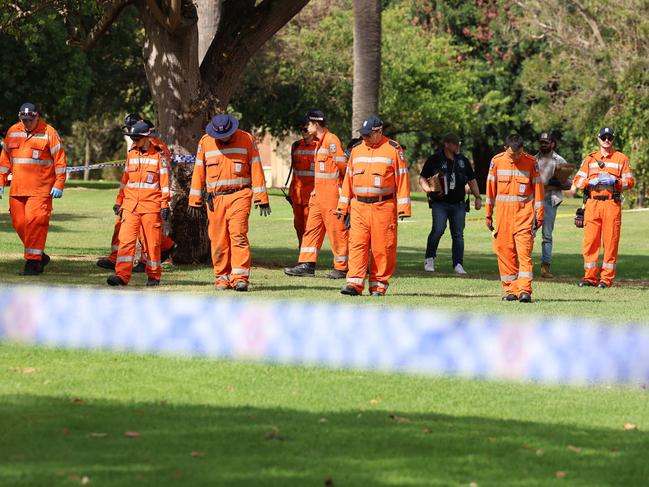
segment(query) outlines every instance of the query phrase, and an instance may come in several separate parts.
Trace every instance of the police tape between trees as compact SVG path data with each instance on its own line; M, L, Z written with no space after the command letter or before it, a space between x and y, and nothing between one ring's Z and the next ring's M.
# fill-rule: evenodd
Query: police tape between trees
M347 305L244 301L194 297L183 295L157 295L127 294L63 288L22 287L18 289L0 289L0 340L52 346L202 356L304 365L315 365L373 370L568 384L611 383L643 383L649 380L649 329L640 325L614 325L563 318L488 316L402 308L385 309ZM140 316L150 317L143 326Z
M66 172L75 172L89 170L93 170L100 169L108 167L120 167L125 165L125 160L118 160L116 161L112 161L101 163L82 166L69 166L66 168ZM195 155L171 155L171 163L182 164L193 164L195 161Z

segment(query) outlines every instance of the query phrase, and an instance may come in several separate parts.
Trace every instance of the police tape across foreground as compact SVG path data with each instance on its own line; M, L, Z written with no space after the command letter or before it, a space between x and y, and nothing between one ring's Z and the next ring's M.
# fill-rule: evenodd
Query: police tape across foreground
M536 318L452 313L422 309L393 308L389 309L361 306L201 298L179 295L143 295L139 293L112 293L81 289L20 287L0 289L0 340L61 347L185 355L303 365L312 365L396 372L404 372L551 383L582 384L604 383L643 384L649 381L649 328L641 325L614 325L557 318ZM139 317L149 317L145 327Z

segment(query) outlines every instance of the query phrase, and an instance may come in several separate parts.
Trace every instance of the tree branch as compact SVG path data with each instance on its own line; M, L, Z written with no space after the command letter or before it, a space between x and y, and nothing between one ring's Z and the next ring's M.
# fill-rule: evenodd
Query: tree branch
M101 18L90 31L81 45L81 50L86 51L91 50L106 32L125 7L133 1L131 0L112 0L109 3Z

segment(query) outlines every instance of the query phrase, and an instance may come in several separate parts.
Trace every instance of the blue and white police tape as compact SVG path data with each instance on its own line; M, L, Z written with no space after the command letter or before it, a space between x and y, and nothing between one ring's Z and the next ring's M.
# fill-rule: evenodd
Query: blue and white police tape
M605 382L622 383L643 383L649 380L649 327L641 325L614 325L581 322L570 319L458 314L428 309L381 308L364 306L203 298L172 294L151 294L58 288L0 288L0 339L50 346L180 354L283 363L464 376L469 377L580 384Z
M82 166L69 166L66 168L66 172L76 172L88 170L93 170L100 169L108 167L120 167L125 165L125 160L121 160L117 161L113 161ZM171 155L171 162L177 164L191 164L195 162L195 155Z

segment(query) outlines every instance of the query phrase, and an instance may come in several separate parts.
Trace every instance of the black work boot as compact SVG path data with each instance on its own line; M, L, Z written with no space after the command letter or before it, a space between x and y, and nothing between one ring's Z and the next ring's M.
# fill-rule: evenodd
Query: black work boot
M295 267L285 268L284 273L290 276L307 277L314 277L315 273L315 268L316 264L311 262L305 263L298 263Z
M102 258L97 260L96 265L101 268L112 270L116 269L115 268L115 263L110 260L110 259L106 258Z
M174 244L171 248L161 252L160 262L164 262L169 259L177 247L177 244Z
M346 285L341 289L340 293L344 295L354 296L358 296L360 294L354 286L350 285Z
M146 266L147 265L143 262L138 262L133 268L133 272L140 273L141 273L145 272Z
M248 283L244 281L237 281L234 288L235 291L243 292L247 292L248 290Z
M149 277L146 284L147 287L159 286L160 284L160 280L150 277Z
M111 286L125 286L126 284L121 278L116 275L112 275L107 278L107 284Z
M521 292L518 298L519 302L522 303L531 303L532 301L532 299L530 293L525 292Z
M336 270L338 269L333 269L332 271L328 273L327 278L332 279L341 279L346 278L347 272L348 271Z
M507 295L502 297L502 300L505 301L517 301L518 299L518 297L516 295L512 294L507 294Z
M45 253L43 253L40 263L40 271L41 273L44 271L44 267L51 261L50 256Z
M596 285L591 282L586 280L581 280L577 285L580 287L592 287Z
M26 276L33 276L38 275L42 272L41 261L39 260L26 260L23 271L19 271L19 275Z

